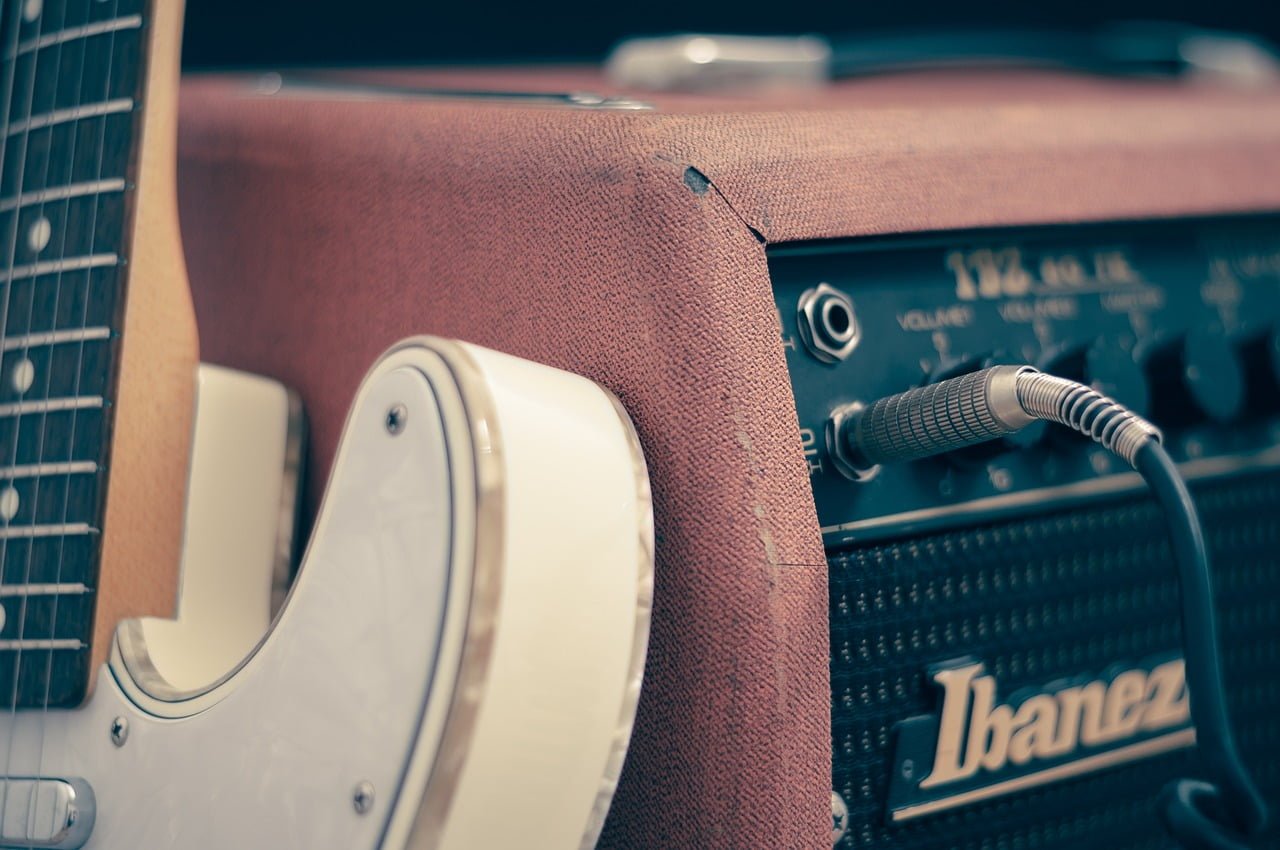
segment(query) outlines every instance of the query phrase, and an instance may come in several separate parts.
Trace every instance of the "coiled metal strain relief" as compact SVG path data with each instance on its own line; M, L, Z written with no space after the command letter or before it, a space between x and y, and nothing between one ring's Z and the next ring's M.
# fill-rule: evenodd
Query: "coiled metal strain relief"
M1110 398L1078 382L1036 371L1025 371L1018 375L1016 388L1019 401L1026 412L1037 418L1059 423L1089 437L1134 466L1137 453L1149 440L1163 440L1159 429Z

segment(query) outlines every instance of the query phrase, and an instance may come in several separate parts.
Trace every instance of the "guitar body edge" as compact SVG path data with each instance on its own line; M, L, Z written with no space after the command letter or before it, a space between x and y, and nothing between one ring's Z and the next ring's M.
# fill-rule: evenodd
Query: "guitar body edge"
M229 677L208 691L160 695L139 686L145 642L124 623L99 686L81 710L0 714L0 736L9 775L73 779L93 790L89 848L387 848L569 848L593 846L617 780L638 697L652 593L652 523L646 476L630 422L610 394L585 379L464 344L422 337L401 343L376 363L356 395L315 530L290 595L257 649Z

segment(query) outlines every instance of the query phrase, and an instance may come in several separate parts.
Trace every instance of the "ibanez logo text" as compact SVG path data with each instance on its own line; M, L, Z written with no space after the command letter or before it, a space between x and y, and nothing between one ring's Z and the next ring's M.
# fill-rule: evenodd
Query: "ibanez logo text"
M928 677L942 691L939 713L911 718L898 725L888 804L890 822L901 822L1194 744L1182 658L1153 659L1091 680L1058 681L1039 689L1017 692L1006 703L999 700L996 680L979 660L965 659L930 668Z

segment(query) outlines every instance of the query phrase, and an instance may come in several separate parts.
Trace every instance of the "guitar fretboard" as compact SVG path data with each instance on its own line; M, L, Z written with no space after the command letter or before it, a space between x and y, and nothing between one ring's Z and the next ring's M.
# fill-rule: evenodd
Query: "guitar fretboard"
M83 697L87 679L112 418L112 403L129 244L133 168L141 95L146 3L142 0L7 0L0 11L0 270L0 623L0 709L76 705Z

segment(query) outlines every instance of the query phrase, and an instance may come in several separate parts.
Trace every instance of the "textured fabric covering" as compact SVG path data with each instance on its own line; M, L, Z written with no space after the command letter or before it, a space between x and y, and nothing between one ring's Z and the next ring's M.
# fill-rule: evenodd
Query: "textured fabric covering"
M829 846L830 734L826 570L769 286L764 242L991 225L1280 208L1280 92L1242 93L1025 75L1001 80L918 75L751 101L661 98L655 112L604 112L409 98L363 99L294 92L257 96L243 78L189 79L183 91L180 167L181 209L205 359L278 377L300 390L313 422L311 506L318 500L351 395L369 363L393 341L418 332L452 336L586 374L616 391L634 418L648 457L656 501L658 570L652 643L632 748L601 847L641 848L820 848ZM383 74L384 78L466 87L607 89L597 80L566 71L501 79L491 73Z

